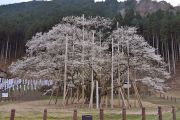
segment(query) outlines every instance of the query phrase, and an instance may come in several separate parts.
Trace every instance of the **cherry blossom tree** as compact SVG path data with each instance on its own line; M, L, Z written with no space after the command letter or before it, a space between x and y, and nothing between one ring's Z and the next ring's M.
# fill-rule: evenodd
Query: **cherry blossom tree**
M27 79L49 79L61 82L61 86L63 93L63 102L64 106L68 102L70 90L75 90L72 96L77 99L78 102L81 97L83 102L89 102L89 107L93 107L94 91L96 85L96 101L99 100L99 87L101 87L100 97L106 96L111 95L111 106L113 109L114 95L114 91L118 91L124 100L122 90L122 86L127 78L130 85L129 80L134 79L132 82L139 81L151 87L153 87L157 90L163 90L165 87L164 82L170 77L166 69L166 64L162 60L160 56L155 54L155 49L148 44L144 39L144 38L136 34L136 28L126 27L122 27L115 30L112 27L112 20L100 17L90 18L72 16L70 17L63 18L62 22L55 26L48 33L37 33L26 45L27 47L26 56L12 64L9 69L12 74L17 77ZM139 75L136 77L134 76L134 72ZM97 109L99 103L97 102Z

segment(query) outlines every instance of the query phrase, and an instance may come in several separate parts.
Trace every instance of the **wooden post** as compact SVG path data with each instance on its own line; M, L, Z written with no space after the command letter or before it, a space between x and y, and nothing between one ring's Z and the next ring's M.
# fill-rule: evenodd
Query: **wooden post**
M63 95L63 105L65 106L66 93L67 89L67 68L68 54L68 38L66 34L66 42L65 49L66 47L65 52L65 56L64 61L65 59L64 72L64 87L63 90L64 88Z
M15 118L15 109L12 109L11 112L10 120L14 120Z
M99 84L97 80L96 83L96 109L99 109Z
M85 22L84 13L83 16L83 40L82 43L83 41L82 49L82 53L83 65L83 69L82 73L83 71L82 75L82 79L83 77L82 82L82 94L83 104L85 101L85 89L84 85L85 79L85 47L84 42L85 38L84 31L85 33L85 29L84 25L85 27L84 22Z
M172 115L173 119L171 120L176 120L176 111L174 105L172 108Z
M47 109L44 109L43 120L47 120Z
M73 120L77 120L77 110L75 108L73 115Z
M111 63L111 108L115 107L114 106L114 93L113 95L114 91L114 58L113 60L114 56L114 41L112 38L112 50Z
M102 109L100 109L100 120L104 120L104 110Z
M91 72L91 93L90 97L89 108L93 108L93 98L94 84L94 70L93 72L94 66L93 68L94 64L93 66L94 62L94 47L92 46L91 52L92 56L91 65L92 65ZM94 37L95 33L93 30L93 40L92 38L93 42L91 43L94 43L95 37L94 39L95 35Z
M162 109L159 105L158 110L158 120L162 120Z
M129 101L130 98L130 86L129 88L130 82L130 73L129 60L130 59L129 56L129 50L130 52L129 45L129 39L127 42L127 49L128 59L127 63L128 61L128 65L127 76L127 81L128 85L127 92L127 97Z
M142 120L146 120L146 118L145 107L142 107Z
M126 116L127 118L126 113L126 108L123 108L122 111L122 120L127 120L127 119Z

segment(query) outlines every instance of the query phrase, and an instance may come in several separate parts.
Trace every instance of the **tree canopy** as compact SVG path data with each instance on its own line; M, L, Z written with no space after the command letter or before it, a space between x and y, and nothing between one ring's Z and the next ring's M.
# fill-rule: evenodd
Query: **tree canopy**
M112 23L111 20L99 17L93 18L83 19L83 17L67 17L62 19L64 22L57 25L51 30L48 32L43 34L41 33L36 34L27 44L27 55L22 59L11 65L10 70L13 74L19 77L29 79L51 79L60 80L64 79L65 65L67 68L67 80L81 82L82 76L82 71L85 71L85 81L91 81L91 77L89 77L93 74L89 71L93 70L94 75L93 78L94 80L110 82L108 81L111 80L111 66L113 63L114 69L114 80L119 79L117 73L119 72L122 81L126 79L127 69L129 66L132 74L134 70L140 75L138 79L143 79L144 77L148 77L153 81L157 81L152 86L162 90L163 86L157 82L163 83L163 80L169 79L169 75L166 71L166 65L162 60L160 56L155 54L155 49L148 44L144 39L144 38L136 34L136 29L127 27L123 28L118 28L114 30L105 38L103 38L104 34L109 31L102 33L103 29L110 28ZM162 81L158 81L158 79L162 79ZM99 75L102 75L101 80ZM100 29L99 32L95 30Z

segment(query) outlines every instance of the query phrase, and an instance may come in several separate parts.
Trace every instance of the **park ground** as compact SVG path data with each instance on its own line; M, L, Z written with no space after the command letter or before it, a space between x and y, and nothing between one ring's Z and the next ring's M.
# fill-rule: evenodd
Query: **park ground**
M72 120L72 117L74 109L77 109L78 113L78 119L81 120L82 115L91 115L93 116L93 120L99 120L99 110L95 109L89 109L88 106L84 105L76 104L72 105L68 105L64 108L61 103L63 99L59 99L57 105L54 104L48 105L48 101L47 97L46 99L37 100L33 101L23 101L5 102L1 102L0 105L0 120L9 120L10 113L11 109L16 109L16 115L15 120L42 120L43 113L44 109L47 109L48 113L48 120ZM146 108L147 120L157 120L158 118L158 114L157 108L158 106L162 106L163 116L163 120L172 120L171 107L174 106L176 107L177 120L180 120L180 100L178 97L176 102L174 102L169 99L170 100L160 98L157 96L153 96L149 97L144 97L143 99L143 103ZM112 109L108 108L104 108L104 112L105 116L104 115L104 120L121 120L121 112L122 108L116 108ZM128 120L141 120L141 109L138 107L134 105L131 109L127 109L127 111L128 117L127 115ZM132 99L132 104L135 103Z

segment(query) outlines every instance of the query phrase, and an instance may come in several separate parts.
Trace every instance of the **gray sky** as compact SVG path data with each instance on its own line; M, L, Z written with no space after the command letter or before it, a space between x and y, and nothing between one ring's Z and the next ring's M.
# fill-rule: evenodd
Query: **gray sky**
M0 0L0 5L5 4L11 4L21 2L33 1L31 0ZM170 3L175 6L180 5L180 0L164 0ZM105 1L103 0L94 0L97 1ZM117 0L120 1L125 1L123 0ZM161 0L156 0L159 1L163 1Z
M31 0L0 0L0 5L9 4L17 3L24 2L33 1ZM46 1L51 1L49 0L43 0Z
M25 2L30 1L32 0L0 0L0 4L2 5L3 4L11 4L21 2Z

